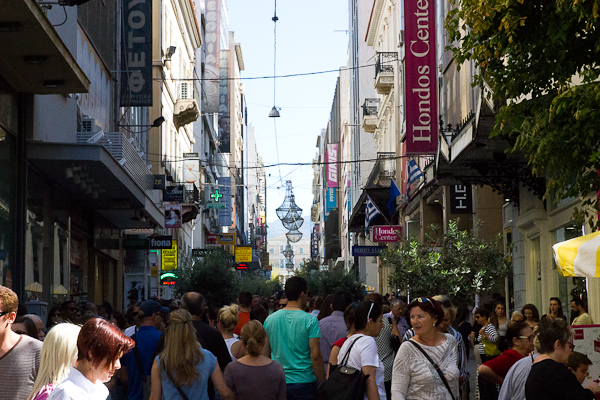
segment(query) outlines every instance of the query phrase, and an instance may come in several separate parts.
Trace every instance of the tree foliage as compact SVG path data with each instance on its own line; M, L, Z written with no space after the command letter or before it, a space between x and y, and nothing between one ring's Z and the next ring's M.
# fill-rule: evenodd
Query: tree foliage
M278 280L267 280L251 273L244 274L238 282L239 286L239 291L249 291L254 295L267 296L269 297L273 295L278 291L282 290L283 288L281 284Z
M363 299L364 295L364 290L363 283L355 276L354 272L347 271L343 268L335 269L331 271L314 270L308 259L307 262L303 263L299 269L295 271L294 275L302 277L307 280L309 291L311 296L318 295L324 297L329 294L335 294L337 291L346 290L350 292L355 300Z
M547 178L547 196L555 194L557 200L573 197L587 198L583 208L575 211L575 215L581 221L585 219L593 226L597 226L598 198L590 194L600 189L600 117L600 84L598 80L600 73L599 55L600 49L600 0L450 0L454 8L449 11L445 25L453 45L449 46L458 65L472 59L480 69L473 84L487 83L502 106L496 117L495 135L501 135L514 141L514 150L523 150L535 175Z
M423 243L413 240L396 249L389 248L382 253L381 259L384 266L392 267L393 271L389 279L390 286L399 290L408 290L410 297L446 294L458 304L468 304L473 301L475 294L485 295L500 287L509 271L509 264L502 250L502 238L500 234L493 242L488 242L476 235L481 225L480 221L472 232L458 230L458 220L449 221L447 232L437 241L427 241ZM440 230L433 225L431 229L434 233Z

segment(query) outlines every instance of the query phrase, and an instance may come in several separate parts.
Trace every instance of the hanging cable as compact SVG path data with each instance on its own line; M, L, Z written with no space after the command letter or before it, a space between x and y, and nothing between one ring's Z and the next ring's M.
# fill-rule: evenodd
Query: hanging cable
M274 60L273 87L273 91L274 99L273 103L274 105L269 117L279 117L279 115L276 106L276 44L276 24L278 20L276 13L276 0L274 0L274 15L272 19L274 23ZM277 119L273 118L274 128L274 134L275 138L276 148L277 163L280 164L278 142L276 124L276 120ZM282 182L282 178L281 169L279 165L278 169L279 173L279 182L283 183Z

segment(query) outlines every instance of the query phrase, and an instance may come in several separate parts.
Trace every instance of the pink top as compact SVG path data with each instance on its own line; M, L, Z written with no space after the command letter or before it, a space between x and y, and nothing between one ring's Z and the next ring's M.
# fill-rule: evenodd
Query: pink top
M47 399L53 390L55 386L51 383L48 384L41 389L40 390L32 400L47 400Z

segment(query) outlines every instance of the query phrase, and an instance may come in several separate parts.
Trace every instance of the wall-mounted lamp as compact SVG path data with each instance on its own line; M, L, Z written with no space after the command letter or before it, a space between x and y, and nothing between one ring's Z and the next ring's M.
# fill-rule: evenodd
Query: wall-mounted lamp
M170 46L167 51L165 57L165 62L167 61L171 61L171 58L176 51L176 46Z

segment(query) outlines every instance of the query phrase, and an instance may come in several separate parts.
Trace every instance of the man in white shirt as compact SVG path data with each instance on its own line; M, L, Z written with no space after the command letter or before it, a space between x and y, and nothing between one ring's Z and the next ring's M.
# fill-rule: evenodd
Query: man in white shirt
M128 337L132 337L137 331L138 330L140 325L140 321L138 315L140 309L141 303L142 302L137 302L133 307L133 317L135 325L132 326L125 329L124 334L128 336Z

